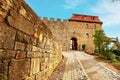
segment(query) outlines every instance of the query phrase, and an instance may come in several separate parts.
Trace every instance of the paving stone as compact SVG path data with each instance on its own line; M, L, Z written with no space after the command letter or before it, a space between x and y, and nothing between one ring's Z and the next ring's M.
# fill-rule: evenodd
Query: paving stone
M120 80L120 75L119 75L115 72L103 65L102 65L89 55L83 52L75 51L71 51L67 52L63 52L64 57L68 58L67 63L66 61L66 66L64 74L62 80Z

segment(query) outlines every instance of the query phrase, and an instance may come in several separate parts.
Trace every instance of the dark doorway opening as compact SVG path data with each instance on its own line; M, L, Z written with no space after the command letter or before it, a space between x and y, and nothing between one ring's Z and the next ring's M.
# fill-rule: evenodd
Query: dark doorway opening
M75 38L71 38L71 49L73 50L77 50L77 39Z

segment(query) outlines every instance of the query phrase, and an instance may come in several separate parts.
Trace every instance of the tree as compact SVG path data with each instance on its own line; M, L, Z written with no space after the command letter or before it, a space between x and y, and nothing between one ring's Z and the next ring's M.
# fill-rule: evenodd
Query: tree
M120 0L112 0L112 2L116 1L120 1Z
M109 46L112 41L111 38L107 37L102 29L98 30L96 30L95 33L94 37L95 51L99 54L103 55L106 59L110 59L112 61L116 61L116 55L112 53L111 47L110 49Z
M104 30L100 29L101 30L96 30L95 33L94 37L95 51L98 53L104 53L106 49L107 50L108 49L108 45L111 43L111 39L106 36L104 32Z

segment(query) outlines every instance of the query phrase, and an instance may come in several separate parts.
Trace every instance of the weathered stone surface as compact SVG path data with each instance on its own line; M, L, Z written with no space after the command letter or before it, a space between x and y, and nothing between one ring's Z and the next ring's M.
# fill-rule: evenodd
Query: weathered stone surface
M8 79L7 76L8 72L7 74L8 66L8 62L6 61L2 61L4 62L0 62L0 80L7 80Z
M0 23L0 45L1 43L0 48L11 49L13 49L14 45L15 37L16 33L16 29L15 31L14 29L9 27L4 23Z
M8 20L9 24L15 28L20 30L21 31L22 31L30 35L33 35L34 31L34 29L33 24L28 21L27 20L22 17L24 16L19 16L21 15L14 17L14 20L11 15L10 17L9 15ZM14 24L14 22L15 22L15 23Z
M22 80L26 78L28 76L29 72L30 64L30 60L29 59L25 59L23 60L12 60L11 65L9 67L9 71L10 69L9 74L9 80Z
M3 29L0 25L0 45L1 43L0 48L2 48L3 44L3 38L2 34L3 36L2 29Z
M18 59L25 59L26 57L26 52L24 51L16 51L16 55L15 58Z
M27 45L26 48L25 52L26 51L32 51L32 46L31 45Z
M40 46L41 48L45 48L46 43L46 39L47 39L44 35L43 40L43 41Z
M38 73L40 70L40 58L35 58L31 59L31 64L30 71L30 75Z
M34 52L27 52L27 58L34 58Z
M27 58L42 58L43 54L44 53L38 52L27 52Z
M58 55L58 54L62 54L57 50L60 50L56 47L55 47L58 42L50 30L39 18L32 10L24 1L25 0L0 0L0 80L47 80L48 76L48 73L51 74L50 72L52 72L55 68L56 67L55 64L59 62L60 59L56 59L59 58ZM53 57L57 57L55 58L53 60ZM53 43L51 46L51 42ZM50 68L48 67L53 66ZM52 57L50 55L51 53ZM55 45L54 43L55 41ZM49 63L50 61L50 65Z
M32 51L39 51L40 53L41 49L38 47L34 46L32 46Z
M16 35L16 41L21 42L26 44L30 44L30 36L27 35L22 32L18 31Z
M23 50L24 52L25 48L25 44L24 44L20 42L15 42L15 50Z
M44 71L40 71L40 72L36 74L36 79L39 80L45 80L45 72Z
M34 58L39 58L37 57L41 58L43 54L44 53L39 52L35 52L34 54Z
M4 21L4 19L0 14L0 23Z
M10 50L0 50L0 59L3 60L7 60L14 59L16 54L16 51Z
M44 63L45 62L45 58L43 57L44 58L39 58L41 59L41 63Z
M25 79L26 80L36 80L36 76L34 75L32 76L31 76ZM40 80L42 79L37 79Z
M41 64L40 70L42 71L46 69L47 69L47 67L48 63L44 63L46 62L42 63Z

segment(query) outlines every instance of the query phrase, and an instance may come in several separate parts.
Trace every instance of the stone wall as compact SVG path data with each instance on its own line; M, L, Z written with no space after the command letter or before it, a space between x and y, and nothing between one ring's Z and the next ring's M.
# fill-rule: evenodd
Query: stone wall
M67 46L67 42L68 42L66 34L68 25L68 22L65 18L62 22L61 19L58 18L56 21L54 18L51 18L49 21L47 17L43 17L45 18L41 19L48 27L52 32L54 36L58 39L62 46L62 50L64 51L68 50L66 44Z
M74 21L66 20L61 21L60 19L55 20L54 18L51 18L49 21L47 17L46 17L42 19L41 19L48 27L52 32L54 36L56 36L57 39L61 42L62 46L62 50L64 51L71 50L71 43L70 43L72 38L75 38L77 41L77 50L82 51L82 45L84 45L85 43L86 47L86 52L94 54L92 53L94 53L94 49L95 47L93 42L94 38L94 36L93 36L96 29L101 29L102 25L102 22L88 21L80 20L82 21L76 21L78 20Z
M0 80L47 80L47 79L51 74L57 65L61 60L61 47L59 44L59 43L47 26L42 22L39 18L26 3L22 0L0 0Z

